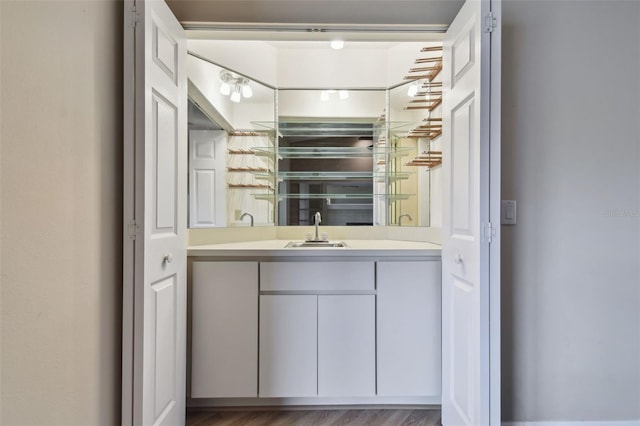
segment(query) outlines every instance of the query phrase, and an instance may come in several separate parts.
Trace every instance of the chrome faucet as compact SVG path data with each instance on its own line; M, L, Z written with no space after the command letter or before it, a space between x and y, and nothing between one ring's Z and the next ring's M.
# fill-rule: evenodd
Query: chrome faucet
M316 212L314 216L313 217L313 222L315 226L315 241L320 241L319 235L318 232L319 225L321 222L321 216L320 212Z
M402 219L403 217L407 217L409 221L413 221L412 220L411 216L407 213L407 214L400 215L398 219L398 226L402 226Z
M254 225L254 216L249 213L245 212L240 216L240 220L242 220L247 216L251 217L250 218L250 226L253 227Z

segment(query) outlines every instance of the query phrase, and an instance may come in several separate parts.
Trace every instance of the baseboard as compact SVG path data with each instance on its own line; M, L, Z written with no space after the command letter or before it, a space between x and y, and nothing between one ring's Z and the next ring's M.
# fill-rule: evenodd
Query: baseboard
M527 421L505 422L501 422L502 426L640 426L640 420L629 420L627 421Z
M186 404L188 408L194 408L237 407L290 407L297 406L323 408L326 406L343 406L347 405L355 408L389 406L404 406L419 407L417 406L439 408L441 402L440 395L435 396L411 397L385 397L381 396L367 397L333 398L335 397L307 397L285 398L187 398Z

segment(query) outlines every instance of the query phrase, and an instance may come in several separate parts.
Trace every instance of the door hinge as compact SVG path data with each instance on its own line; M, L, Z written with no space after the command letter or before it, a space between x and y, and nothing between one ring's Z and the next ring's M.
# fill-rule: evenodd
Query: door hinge
M496 230L492 223L488 222L484 224L483 229L483 240L486 242L491 243L496 234Z
M136 28L136 26L139 20L139 17L136 8L135 4L134 3L131 7L130 12L130 19L129 26L132 28Z
M497 27L497 19L494 14L493 12L489 12L485 15L484 20L484 32L487 33L492 33Z
M129 239L134 240L136 239L136 236L138 232L139 228L135 219L133 219L128 222L127 227L127 235Z

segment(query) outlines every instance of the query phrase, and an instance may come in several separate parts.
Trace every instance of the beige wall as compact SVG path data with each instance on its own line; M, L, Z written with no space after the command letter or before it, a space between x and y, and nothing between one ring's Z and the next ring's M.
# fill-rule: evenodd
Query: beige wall
M122 3L98 0L89 2L1 1L1 109L1 174L2 354L2 425L114 425L119 423L121 270L122 42Z
M503 228L503 300L503 418L521 421L582 420L603 421L640 419L640 1L544 1L505 1L503 27L503 53L502 178L503 198L518 200L518 225ZM630 216L609 217L606 212L616 209L629 210Z

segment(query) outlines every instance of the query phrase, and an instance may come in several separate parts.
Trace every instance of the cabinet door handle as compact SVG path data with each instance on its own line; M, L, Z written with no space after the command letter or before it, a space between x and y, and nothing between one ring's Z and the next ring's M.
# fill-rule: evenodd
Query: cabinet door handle
M171 253L168 253L163 256L163 264L168 264L172 263L173 258L172 257Z
M462 257L459 253L454 256L453 261L456 264L461 264L463 262Z

